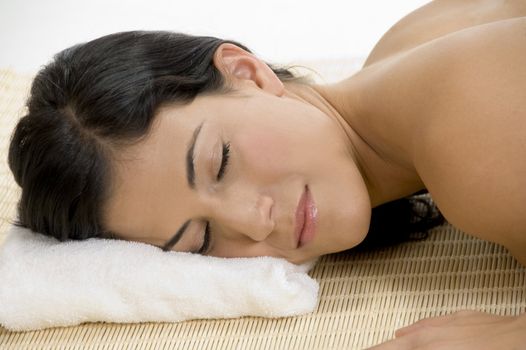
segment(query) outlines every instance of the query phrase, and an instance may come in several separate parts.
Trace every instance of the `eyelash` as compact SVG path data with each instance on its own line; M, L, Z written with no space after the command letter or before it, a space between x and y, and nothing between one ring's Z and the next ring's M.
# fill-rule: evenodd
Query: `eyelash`
M217 181L221 180L224 176L226 168L227 167L230 154L230 143L223 144L222 157L222 161L217 177Z
M224 176L226 171L230 154L230 143L224 143L222 151L222 160L220 168L217 175L217 181L221 180ZM210 223L208 220L205 228L204 241L202 246L197 253L200 254L206 254L209 250L211 231L210 227Z
M204 241L202 246L197 253L198 254L205 254L207 253L209 249L210 239L210 225L208 220L205 228Z

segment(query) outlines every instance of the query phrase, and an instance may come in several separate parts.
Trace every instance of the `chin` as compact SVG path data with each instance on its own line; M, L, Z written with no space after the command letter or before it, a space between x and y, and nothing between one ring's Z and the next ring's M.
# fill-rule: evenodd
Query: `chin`
M341 233L341 237L344 239L338 241L333 247L332 245L333 250L327 253L327 254L343 252L353 248L357 246L366 238L368 231L368 226L366 230L359 233L346 231Z
M310 263L312 264L316 262L322 255L314 255L316 256L307 257L287 258L287 260L291 263L298 265L301 265L306 263Z

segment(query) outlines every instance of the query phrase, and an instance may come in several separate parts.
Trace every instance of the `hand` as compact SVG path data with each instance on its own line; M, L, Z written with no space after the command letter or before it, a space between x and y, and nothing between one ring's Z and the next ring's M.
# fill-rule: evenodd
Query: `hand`
M521 349L526 349L526 314L515 316L501 316L475 311L461 311L452 314L421 320L409 326L396 330L394 339L371 348L376 350L413 349L481 350L486 349L490 350Z

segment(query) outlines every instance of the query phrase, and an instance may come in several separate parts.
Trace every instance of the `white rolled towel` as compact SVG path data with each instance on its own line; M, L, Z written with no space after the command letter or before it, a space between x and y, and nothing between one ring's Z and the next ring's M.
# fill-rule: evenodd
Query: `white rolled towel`
M301 265L293 264L284 259L269 257L239 258L220 258L181 252L164 252L158 248L144 243L105 239L61 242L23 228L11 226L0 249L0 324L11 331L35 330L59 326L72 326L87 322L107 322L130 323L157 321L162 322L175 322L193 319L212 318L232 318L246 316L279 317L298 315L313 312L317 304L319 284L306 273L315 265L317 259Z

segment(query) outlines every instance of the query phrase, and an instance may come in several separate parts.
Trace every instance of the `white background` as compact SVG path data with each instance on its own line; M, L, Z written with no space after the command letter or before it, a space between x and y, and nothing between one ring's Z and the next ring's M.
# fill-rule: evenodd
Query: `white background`
M245 0L186 0L182 1L156 0L131 0L127 1L103 0L70 1L64 0L0 0L0 67L10 67L23 72L33 72L52 58L53 54L76 43L84 42L109 33L127 30L169 30L236 40L247 46L259 57L271 63L285 63L318 59L356 57L365 57L382 35L397 21L415 9L429 2L422 0L391 1L387 0L336 0L298 1L276 0L253 1Z

